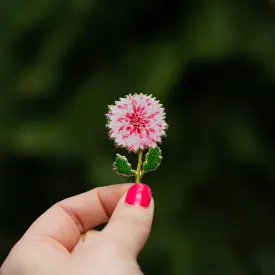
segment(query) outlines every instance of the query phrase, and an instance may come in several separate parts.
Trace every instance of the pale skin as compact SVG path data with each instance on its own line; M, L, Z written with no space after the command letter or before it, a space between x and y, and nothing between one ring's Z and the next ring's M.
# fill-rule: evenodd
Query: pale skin
M125 193L132 184L121 184L97 188L82 194L64 200L54 205L33 223L28 230L11 251L0 270L0 275L110 275L139 275L143 274L137 263L137 257L147 240L150 233L154 209L154 203L153 198L148 208L135 205L125 204ZM101 232L92 230L95 226L108 222L105 228Z

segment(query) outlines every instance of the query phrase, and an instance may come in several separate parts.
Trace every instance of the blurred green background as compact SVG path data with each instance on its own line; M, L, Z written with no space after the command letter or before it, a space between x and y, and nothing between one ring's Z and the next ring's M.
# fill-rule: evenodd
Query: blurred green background
M116 148L108 138L105 117L108 110L107 105L130 93L153 94L165 105L169 127L168 136L162 144L164 159L160 169L145 176L144 181L152 187L156 204L156 213L151 237L139 260L145 274L230 275L269 275L275 273L275 106L275 2L271 0L173 0L169 1L143 0L138 1L84 0L8 0L0 2L0 215L0 264L14 244L33 221L52 204L61 199L100 186L123 182L125 179L116 175L111 168L116 152L126 155L135 166L136 156Z

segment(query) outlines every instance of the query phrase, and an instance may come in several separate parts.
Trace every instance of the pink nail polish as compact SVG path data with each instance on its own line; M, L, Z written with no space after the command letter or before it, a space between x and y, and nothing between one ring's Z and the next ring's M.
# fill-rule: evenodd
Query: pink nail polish
M152 193L150 187L147 185L142 183L138 183L131 186L127 193L125 201L127 204L134 205L138 205L147 208L150 204L152 196Z

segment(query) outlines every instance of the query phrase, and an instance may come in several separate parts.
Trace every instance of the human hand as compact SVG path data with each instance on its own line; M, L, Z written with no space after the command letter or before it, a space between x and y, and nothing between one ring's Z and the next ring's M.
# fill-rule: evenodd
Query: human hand
M53 206L35 221L18 243L13 248L0 270L0 275L100 275L130 275L141 275L142 273L137 263L136 258L143 247L149 235L153 218L154 204L149 186L142 184L122 184L104 187L100 187L79 195L61 201ZM89 229L109 221L101 232Z

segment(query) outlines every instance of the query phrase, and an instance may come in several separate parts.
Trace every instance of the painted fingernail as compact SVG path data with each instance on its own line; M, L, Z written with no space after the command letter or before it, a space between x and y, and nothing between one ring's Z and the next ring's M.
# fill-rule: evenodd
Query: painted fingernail
M150 204L152 196L152 193L150 188L148 185L141 183L137 183L139 184L135 184L130 187L127 193L125 201L127 204L134 205L138 205L147 208Z

